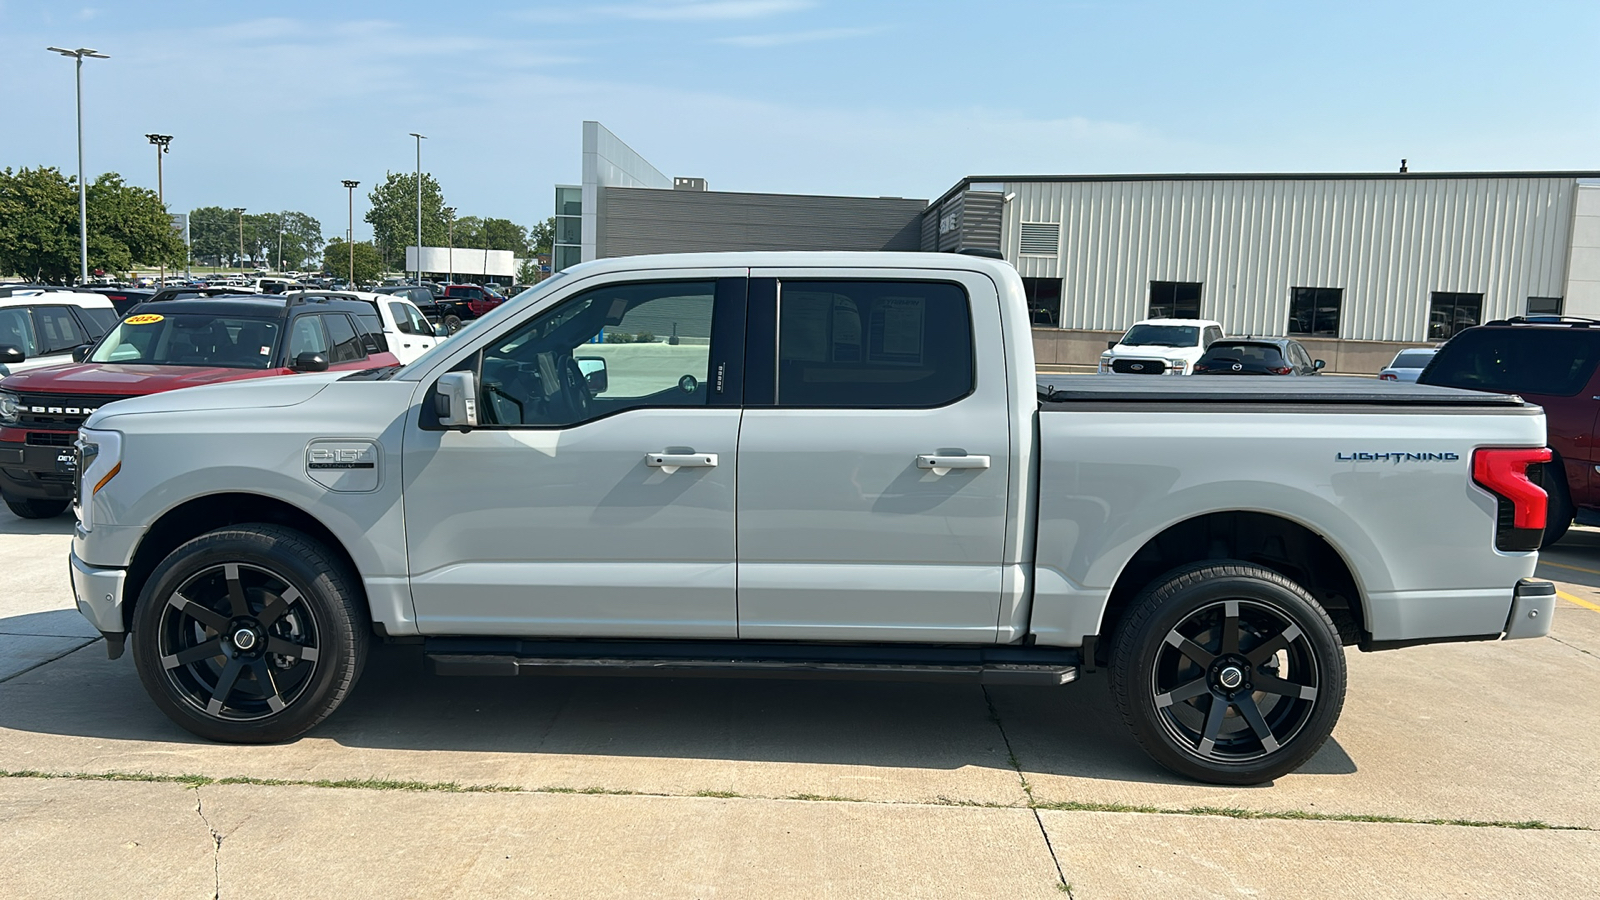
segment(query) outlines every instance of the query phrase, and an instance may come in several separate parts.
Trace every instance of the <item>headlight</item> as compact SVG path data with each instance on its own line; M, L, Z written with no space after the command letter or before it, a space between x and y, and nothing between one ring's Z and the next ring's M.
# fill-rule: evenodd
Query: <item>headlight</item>
M20 396L9 392L0 391L0 424L14 425L18 423L21 407Z
M1180 359L1170 359L1167 361L1170 368L1177 371L1184 371L1189 365L1188 360L1179 358Z
M81 429L75 446L77 453L75 511L83 531L93 530L93 497L121 471L121 436L118 432Z

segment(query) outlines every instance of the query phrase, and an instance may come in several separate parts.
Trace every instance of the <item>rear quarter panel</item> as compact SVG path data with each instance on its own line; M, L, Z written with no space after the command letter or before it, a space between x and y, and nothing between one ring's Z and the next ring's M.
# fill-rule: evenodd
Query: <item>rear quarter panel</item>
M1544 445L1544 416L1535 412L1447 411L1409 407L1276 411L1200 407L1101 411L1085 408L1039 413L1041 458L1039 514L1032 629L1040 643L1077 646L1085 635L1100 634L1106 601L1119 575L1143 544L1174 524L1212 512L1239 510L1272 514L1299 523L1328 541L1354 573L1369 630L1378 641L1499 633L1506 621L1515 582L1533 573L1536 553L1503 553L1494 548L1496 499L1470 481L1474 447ZM1455 460L1387 462L1340 459L1343 453L1456 453Z

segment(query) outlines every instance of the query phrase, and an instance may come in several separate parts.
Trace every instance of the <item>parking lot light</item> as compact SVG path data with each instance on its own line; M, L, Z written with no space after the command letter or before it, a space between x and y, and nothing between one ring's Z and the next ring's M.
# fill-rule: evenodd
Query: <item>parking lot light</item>
M72 50L51 46L46 49L76 60L76 92L78 171L80 226L80 285L86 285L88 280L87 246L86 186L84 178L83 145L82 80L82 63L84 58L109 59L108 55L89 48L80 48Z

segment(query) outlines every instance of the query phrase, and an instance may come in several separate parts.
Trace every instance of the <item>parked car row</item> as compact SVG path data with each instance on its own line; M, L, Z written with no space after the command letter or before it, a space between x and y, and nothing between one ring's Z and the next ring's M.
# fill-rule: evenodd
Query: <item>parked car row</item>
M0 445L0 498L19 517L44 518L62 514L70 501L76 469L72 448L76 428L96 409L119 400L193 386L296 373L392 367L407 364L431 348L444 336L407 297L351 292L235 293L236 288L172 287L153 292L119 321L111 298L99 293L58 290L0 289Z

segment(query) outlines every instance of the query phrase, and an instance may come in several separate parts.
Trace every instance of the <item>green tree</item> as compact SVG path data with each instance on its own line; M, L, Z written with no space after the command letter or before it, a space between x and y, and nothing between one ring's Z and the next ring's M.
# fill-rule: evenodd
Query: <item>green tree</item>
M154 190L125 184L118 173L105 173L88 186L87 197L90 266L109 271L127 271L138 265L164 265L169 268L182 267L185 249L181 233L173 226L171 217Z
M518 256L527 256L529 251L527 231L510 220L501 218L486 218L483 223L484 235L487 249L511 251Z
M551 216L544 221L533 226L529 231L528 238L529 248L533 254L548 254L552 252L555 227L555 217Z
M192 209L189 220L191 248L195 258L216 266L221 266L235 258L238 244L237 217L231 209L214 206Z
M356 242L353 247L354 257L354 274L357 282L371 282L376 280L384 269L380 254L370 242ZM322 252L322 270L336 277L346 277L350 269L352 247L342 238L335 238L326 244Z
M368 196L370 207L363 219L373 226L375 244L385 265L397 268L404 267L405 248L416 243L417 177L414 173L392 173L387 174L385 182L374 187ZM442 192L437 180L430 173L422 173L422 214L423 242L425 246L446 246L447 236Z
M13 173L9 167L0 170L0 273L20 275L32 281L68 282L78 272L78 213L74 179L65 178L56 168L21 169Z

